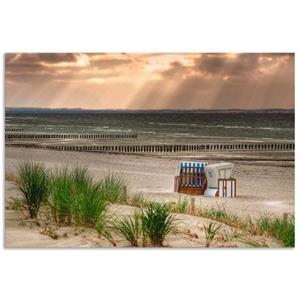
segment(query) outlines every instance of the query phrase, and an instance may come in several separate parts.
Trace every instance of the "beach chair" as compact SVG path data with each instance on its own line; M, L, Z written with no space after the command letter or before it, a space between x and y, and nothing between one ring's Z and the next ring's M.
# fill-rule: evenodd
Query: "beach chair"
M177 173L174 180L174 191L180 193L184 193L194 195L203 195L206 188L206 179L204 169L208 164L207 162L188 162L184 161L180 163L178 170L177 168Z
M233 170L234 164L232 163L219 163L217 164L213 164L205 166L204 170L207 182L207 187L204 193L204 196L211 197L236 197L236 179L231 176Z

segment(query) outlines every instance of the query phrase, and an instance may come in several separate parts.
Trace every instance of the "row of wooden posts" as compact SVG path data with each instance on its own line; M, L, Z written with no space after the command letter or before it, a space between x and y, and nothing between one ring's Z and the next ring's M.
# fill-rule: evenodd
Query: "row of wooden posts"
M22 128L18 128L6 127L5 130L5 132L22 132L25 130Z
M42 134L37 133L33 134L25 133L20 134L10 133L6 133L4 137L8 140L25 140L46 139L135 139L137 138L137 134L55 134L51 133L45 134L40 133Z
M294 143L252 143L244 144L246 143L228 144L223 143L221 144L204 144L182 145L99 145L95 146L83 145L56 145L50 144L20 143L7 143L8 146L20 147L39 148L51 149L55 150L66 151L92 152L115 153L160 153L191 152L219 150L250 150L271 151L275 150L282 151L293 151L295 146Z

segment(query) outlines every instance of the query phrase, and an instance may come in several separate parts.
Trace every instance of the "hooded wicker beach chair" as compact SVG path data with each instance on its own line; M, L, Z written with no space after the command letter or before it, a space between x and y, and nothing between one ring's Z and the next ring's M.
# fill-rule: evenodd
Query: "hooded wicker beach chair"
M176 174L174 182L174 191L180 193L184 193L194 195L203 195L206 188L206 180L204 168L209 163L205 162L188 162L184 161L181 162Z

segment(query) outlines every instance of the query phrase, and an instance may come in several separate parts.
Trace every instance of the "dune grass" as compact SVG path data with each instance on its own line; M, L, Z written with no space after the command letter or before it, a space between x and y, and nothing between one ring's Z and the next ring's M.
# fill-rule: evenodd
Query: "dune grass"
M71 169L66 167L55 170L51 172L40 163L29 162L21 162L17 168L18 175L14 180L17 187L22 193L22 200L29 212L31 218L36 218L41 204L44 203L46 207L50 207L51 216L57 225L61 226L68 225L83 226L93 228L110 239L111 235L107 229L108 218L107 213L109 203L127 203L125 183L123 178L116 175L110 175L96 183L86 167L81 166L77 166Z
M143 247L149 246L156 247L162 247L165 239L168 234L176 232L177 225L174 213L172 213L170 205L165 203L151 202L143 202L143 204L140 208L139 212L135 213L135 215L131 217L126 217L113 221L110 227L112 231L125 238L133 247L139 247L141 241Z
M51 191L48 203L51 208L52 216L55 222L59 225L65 225L63 224L69 225L71 222L71 213L72 209L71 205L73 200L72 195L74 187L73 186L72 178L67 167L62 169L54 171L56 172L51 176Z
M136 214L132 217L124 217L124 218L113 221L111 228L115 232L126 239L133 247L137 247L139 246L138 241L142 233L141 230L141 219L139 214Z
M176 230L177 226L176 220L174 215L171 211L170 205L166 203L151 202L146 204L141 210L141 223L143 235L143 244L145 245L149 241L152 246L157 247L162 247L166 236Z
M115 232L127 239L133 246L137 246L139 237L143 238L143 246L148 243L152 246L162 246L167 234L175 232L177 226L174 213L184 213L211 219L230 226L247 231L255 235L268 235L280 240L285 247L295 247L295 219L293 214L288 217L275 217L264 215L257 219L240 217L226 208L224 204L216 207L201 207L191 211L188 201L179 199L178 203L172 205L165 203L151 202L146 200L141 193L130 198L126 194L126 187L124 179L116 175L109 175L99 182L95 182L87 168L79 166L72 169L64 168L50 172L42 163L26 161L19 164L17 168L17 176L11 177L22 196L21 201L26 208L31 218L37 218L39 210L42 204L48 205L51 209L53 220L59 225L76 225L96 228L99 233L112 240L111 234L108 230L108 217L107 210L110 203L126 204L140 208L139 216L116 220L111 228ZM204 229L209 240L219 228L212 225Z
M101 192L107 201L111 203L126 203L126 191L125 193L126 187L124 178L121 177L114 174L111 174L104 178L100 185Z
M21 193L22 195L21 201L22 200L29 213L30 217L33 219L37 218L40 207L42 203L46 201L48 197L49 191L49 173L43 164L37 162L25 161L26 162L21 162L17 168L17 176L15 181L15 185Z
M240 217L226 208L224 205L216 207L210 207L200 208L196 210L195 214L199 216L214 220L225 224L234 227L247 231L254 235L268 235L274 237L280 241L286 247L295 247L295 223L294 214L286 218L279 216L264 215L258 218L259 219L254 219L249 216L245 218Z
M281 241L285 247L294 247L295 245L295 219L294 215L292 215L285 217L273 217L266 215L264 215L259 218L256 222L257 228L258 231L262 233L266 233L276 238Z
M146 201L142 193L138 193L136 194L131 197L127 197L126 204L132 206L140 208L144 206L148 201Z
M237 228L245 227L246 225L243 219L242 219L238 216L232 212L227 209L224 205L217 205L217 207L212 207L214 206L208 207L202 207L195 210L195 214L199 216L217 221L225 224L230 226L239 227Z
M217 223L210 222L208 226L206 226L204 225L205 236L206 240L206 247L210 247L211 244L218 231L219 231L222 226L221 224L217 224Z
M68 225L72 224L90 227L94 227L98 223L103 222L99 219L104 219L105 217L109 200L106 193L103 193L103 186L102 181L98 183L94 182L87 168L78 166L70 170L66 168L56 171L51 178L51 193L49 201L49 204L52 210L53 218L60 225L66 224Z
M186 199L182 199L180 198L177 203L176 202L174 206L173 204L173 210L175 213L179 213L186 214L188 212L189 208L189 204L187 200Z

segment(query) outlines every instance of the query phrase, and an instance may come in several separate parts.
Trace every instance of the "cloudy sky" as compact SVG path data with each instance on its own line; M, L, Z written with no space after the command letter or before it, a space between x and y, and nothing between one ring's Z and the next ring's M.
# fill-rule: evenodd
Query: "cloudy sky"
M5 74L6 78L5 87L6 106L19 107L77 108L94 109L231 109L294 108L294 54L270 54L222 53L202 54L182 53L178 54L154 53L145 54L73 53L15 53L5 55Z

